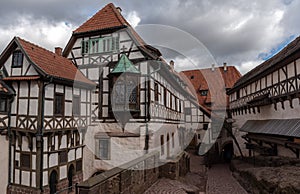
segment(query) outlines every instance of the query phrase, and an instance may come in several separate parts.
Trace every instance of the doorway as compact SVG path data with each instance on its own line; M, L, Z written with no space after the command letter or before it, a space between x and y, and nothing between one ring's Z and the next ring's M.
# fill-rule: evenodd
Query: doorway
M56 171L54 170L53 170L50 175L49 184L50 190L50 194L54 194L58 191L57 190L58 176Z

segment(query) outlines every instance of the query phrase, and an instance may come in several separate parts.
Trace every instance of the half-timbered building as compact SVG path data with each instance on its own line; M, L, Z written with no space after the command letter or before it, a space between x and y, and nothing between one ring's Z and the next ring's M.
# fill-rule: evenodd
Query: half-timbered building
M85 135L85 142L86 146L84 166L85 178L89 178L94 172L106 170L142 155L146 152L158 149L162 159L169 159L178 154L184 147L188 138L187 131L195 128L199 125L208 124L210 120L201 107L196 104L196 98L186 91L187 86L179 74L175 72L173 67L164 61L158 49L146 44L125 19L121 14L121 8L117 8L110 3L75 30L62 55L71 60L87 78L97 83L97 88L93 91L91 101L91 126L89 126Z
M184 74L189 81L193 86L194 89L197 94L197 98L200 105L201 105L208 110L211 117L216 118L221 117L218 119L226 122L229 117L230 119L230 114L228 114L228 109L229 105L228 96L224 93L229 90L233 87L235 83L241 76L240 72L233 66L228 66L225 62L222 67L215 67L214 65L210 68L183 71ZM226 159L230 158L230 155L232 155L233 143L231 131L226 130L224 128L218 133L214 134L212 129L211 132L211 138L209 142L215 141L214 146L211 150L216 153L216 160L220 157ZM192 142L191 141L191 145L198 145L204 143L201 137L207 132L202 129L198 129ZM221 116L217 114L222 112ZM204 128L207 129L207 126Z
M1 131L8 130L9 146L7 146L8 152L9 162L6 167L8 170L8 192L38 193L42 192L49 193L53 193L64 188L71 187L76 182L82 180L82 170L83 144L82 131L90 124L90 90L96 85L86 78L76 67L72 62L61 56L62 49L56 48L55 53L49 51L29 42L15 36L0 56L1 80L1 103L1 110L0 119ZM11 91L14 95L9 102L2 93L4 89L5 92ZM11 89L5 89L7 85Z
M299 104L300 62L300 38L298 37L277 54L252 70L243 76L228 93L230 96L230 108L234 119L233 128L243 147L244 155L251 155L260 154L265 155L275 155L293 157L299 158L300 140L300 125L299 114L300 108Z

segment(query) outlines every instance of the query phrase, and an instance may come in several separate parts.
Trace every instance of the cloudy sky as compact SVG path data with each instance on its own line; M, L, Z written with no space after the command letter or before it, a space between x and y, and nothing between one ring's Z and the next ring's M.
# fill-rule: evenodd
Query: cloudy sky
M103 1L87 0L83 1L79 0L1 0L0 13L1 18L0 23L0 50L2 51L14 36L19 36L44 47L50 50L57 46L64 47L69 39L73 30L74 30L91 16L108 3L112 2L123 9L122 13L133 26L149 24L158 24L171 26L186 32L201 42L208 50L219 65L226 61L229 65L235 65L243 74L270 57L295 38L300 35L300 0L254 0L250 1L242 0L159 0L145 1L137 0ZM184 63L184 60L177 58L178 63ZM184 65L181 64L180 70L184 69ZM197 59L197 54L193 53Z

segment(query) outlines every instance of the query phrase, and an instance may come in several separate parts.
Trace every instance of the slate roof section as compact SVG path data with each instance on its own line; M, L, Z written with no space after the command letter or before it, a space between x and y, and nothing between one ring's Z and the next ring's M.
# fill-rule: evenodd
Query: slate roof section
M52 77L64 80L73 81L79 82L91 85L95 85L95 83L86 78L76 67L70 60L54 53L34 44L22 39L18 37L15 37L15 39L20 46L28 57L31 62L41 71L46 75L52 76Z
M236 88L237 88L247 83L248 82L254 81L261 78L259 76L263 73L269 69L274 68L282 61L290 56L296 52L300 50L300 37L297 37L296 39L289 44L278 53L271 58L267 60L253 69L247 73L240 79L237 81L234 88L230 93Z
M263 134L278 135L294 137L300 137L300 119L273 119L269 120L249 120L241 127L240 131L246 132Z
M213 72L211 68L192 70L184 71L182 72L193 86L195 91L197 94L199 104L205 107L211 111L211 107L207 104L217 102L220 104L214 104L214 106L220 106L221 109L224 105L228 106L229 102L228 101L228 97L226 94L226 101L221 97L225 97L225 90L233 87L235 83L241 76L240 72L233 66L227 66L227 70L225 72L223 67L216 67ZM208 92L206 96L202 96L200 91L204 91L207 90ZM220 94L221 91L223 95Z

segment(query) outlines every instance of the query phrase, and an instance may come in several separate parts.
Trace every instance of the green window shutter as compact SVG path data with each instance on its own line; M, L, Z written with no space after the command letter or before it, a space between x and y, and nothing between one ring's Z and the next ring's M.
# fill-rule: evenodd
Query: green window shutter
M118 51L119 49L119 37L112 37L112 51Z
M89 50L89 41L84 41L83 39L82 44L82 54L88 54Z
M101 53L103 52L103 46L104 46L103 42L103 38L99 38L98 48L98 52Z

